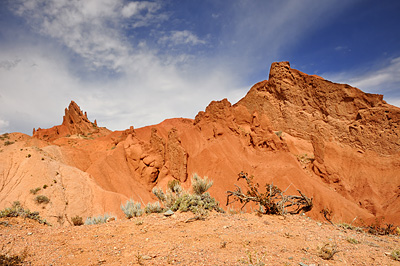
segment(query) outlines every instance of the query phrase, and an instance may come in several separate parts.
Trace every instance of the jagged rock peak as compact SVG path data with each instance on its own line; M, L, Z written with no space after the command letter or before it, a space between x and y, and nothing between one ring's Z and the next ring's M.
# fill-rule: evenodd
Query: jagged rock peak
M272 123L274 130L281 130L302 138L310 140L312 135L318 135L326 141L335 140L363 150L367 149L376 151L383 154L391 154L400 152L400 146L397 140L400 136L400 109L385 102L382 95L365 93L359 89L346 84L338 84L313 75L308 75L290 67L289 62L276 62L271 65L269 79L255 84L244 98L235 105L245 106L250 113L256 110L261 114L266 114Z
M33 137L35 137L46 140L52 140L70 135L86 135L100 132L97 126L97 120L93 123L87 118L87 113L82 111L78 105L73 100L69 105L65 110L65 114L63 117L63 121L61 125L48 129L42 129L38 128L37 130L33 129Z
M83 113L79 106L73 101L71 101L68 108L65 108L65 114L63 118L63 125L67 126L75 124L84 123L91 123L87 117L87 112Z

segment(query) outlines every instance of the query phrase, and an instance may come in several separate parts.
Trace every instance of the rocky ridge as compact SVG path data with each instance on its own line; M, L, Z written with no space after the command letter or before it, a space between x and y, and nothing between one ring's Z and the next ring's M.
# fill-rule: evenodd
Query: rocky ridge
M296 188L314 199L315 207L308 215L314 218L323 219L320 210L328 207L334 214L334 220L338 222L370 222L383 217L389 222L400 223L400 175L400 149L399 132L400 109L386 103L381 95L368 94L348 85L332 83L319 77L308 75L291 68L288 62L272 63L268 80L260 82L253 86L245 97L233 105L226 100L211 102L204 111L199 112L195 119L170 119L153 126L112 132L91 122L74 101L65 112L62 125L47 129L34 130L32 137L17 133L10 134L11 140L18 140L14 144L1 147L0 160L0 208L6 207L14 200L19 200L30 209L40 209L41 215L66 226L70 216L79 215L83 217L110 212L122 217L120 205L130 198L144 203L156 201L150 190L156 186L166 187L168 181L174 179L180 180L185 188L190 187L190 178L193 173L209 176L215 183L209 192L223 204L226 199L226 191L234 188L238 172L244 171L255 176L260 184L272 182L283 189L288 188L287 193L296 193ZM48 205L37 205L30 190L44 185L48 187L39 191L51 198Z

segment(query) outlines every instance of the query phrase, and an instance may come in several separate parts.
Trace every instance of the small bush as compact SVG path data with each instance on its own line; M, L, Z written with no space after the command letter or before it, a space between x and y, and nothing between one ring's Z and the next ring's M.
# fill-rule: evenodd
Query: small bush
M213 185L213 181L212 180L208 180L208 177L204 177L204 179L202 179L196 174L194 174L192 178L192 186L194 194L198 195L202 195L203 194Z
M127 201L125 205L120 205L121 209L129 220L130 218L134 217L138 217L142 215L143 214L143 210L141 208L141 204L138 202L136 202L131 199Z
M149 203L145 206L144 211L144 212L148 214L153 213L160 213L164 210L161 207L160 203L158 202L154 202L156 203Z
M39 216L39 212L32 212L28 209L24 209L21 205L19 201L14 201L14 202L11 208L4 208L6 209L0 211L0 218L9 217L19 217L26 218L38 221L41 224L49 225L51 224L47 223L45 219L43 219Z
M109 215L111 214L104 214L104 216L98 215L100 216L94 217L87 217L86 222L85 220L85 225L89 225L98 224L106 223L108 218L114 217L114 218L116 217Z
M45 189L49 186L46 184L44 186L43 184L43 189Z
M347 241L352 244L358 244L361 243L357 240L353 238L349 238L351 237L347 238Z
M40 189L42 188L38 187L34 189L29 190L31 191L29 192L34 195L36 195L38 191L42 190Z
M7 265L5 266L12 265L23 265L23 264L25 260L28 255L27 253L27 249L26 249L20 254L10 254L11 250L5 250L4 245L3 245L0 251L0 265Z
M83 219L83 218L77 215L77 216L71 218L71 220L74 226L80 226L84 224Z
M173 211L180 211L185 212L190 211L194 213L199 213L201 212L215 210L219 212L225 212L219 207L219 203L215 199L211 197L207 190L212 186L213 182L208 180L206 176L203 180L195 174L192 179L192 187L194 194L191 194L183 190L179 183L175 181L170 181L167 190L165 194L161 188L153 188L152 193L163 203L164 207Z
M36 203L40 204L44 203L42 204L46 204L49 203L50 199L47 197L43 195L39 195L37 196L36 196L34 200L35 200Z
M181 188L180 181L175 179L174 179L169 181L168 182L168 186L167 184L168 189L169 189L174 193L178 193L182 191L182 186Z
M339 252L336 244L326 243L323 247L319 249L319 255L322 259L327 260L328 260L332 259L335 254Z
M393 260L400 261L400 250L393 250L391 253L391 257Z
M6 146L14 144L14 142L10 141L9 142L8 140L4 142L5 147Z
M0 140L9 139L9 133L5 133L1 135L0 136Z

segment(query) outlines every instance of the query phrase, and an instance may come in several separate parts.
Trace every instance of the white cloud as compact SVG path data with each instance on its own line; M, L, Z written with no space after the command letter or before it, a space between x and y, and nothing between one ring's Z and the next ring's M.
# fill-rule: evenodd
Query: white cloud
M373 93L383 94L386 101L391 104L398 106L400 106L400 57L389 60L386 60L375 65L371 65L369 70L365 70L365 68L353 70L354 71L347 71L336 73L326 73L322 74L323 77L336 82L348 84L358 88L366 92Z
M99 126L105 126L113 130L154 124L171 117L193 117L213 100L219 100L226 97L234 103L247 92L251 85L260 80L247 81L247 72L264 70L267 79L268 64L273 61L279 49L290 43L296 44L296 38L316 27L311 17L329 13L330 4L314 4L315 10L296 1L268 5L244 4L239 6L234 13L220 11L218 19L221 23L221 32L210 32L217 35L215 43L201 39L195 30L160 26L159 22L167 20L171 14L163 11L162 2L128 2L121 0L16 0L13 5L15 13L24 18L34 30L28 37L8 47L2 46L0 53L0 86L1 90L0 107L1 118L9 123L10 130L30 133L33 127L50 127L61 123L64 110L73 99L88 113L90 120L97 119ZM210 53L200 56L182 49L170 54L159 47L147 46L146 37L141 36L148 31L152 32L155 44L188 46L194 48L207 46L214 48ZM130 33L129 40L125 33L126 29ZM149 29L140 28L151 25ZM82 59L87 64L82 66ZM136 32L141 29L141 35Z
M9 123L9 122L0 118L0 134L6 133L8 129Z
M137 15L138 15L142 12L146 13L149 19L155 12L156 12L161 8L160 4L152 2L142 1L138 1L136 2L131 2L123 7L121 12L124 17L127 18Z
M184 31L172 31L169 35L165 35L159 39L159 43L164 43L171 45L196 45L203 44L207 43L191 32L187 30L182 30Z

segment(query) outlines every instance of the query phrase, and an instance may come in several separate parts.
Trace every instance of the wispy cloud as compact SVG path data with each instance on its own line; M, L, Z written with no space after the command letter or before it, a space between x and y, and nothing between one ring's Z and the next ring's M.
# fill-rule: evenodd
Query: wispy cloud
M182 30L184 31L172 31L169 35L165 35L159 39L159 43L164 44L166 44L170 46L173 45L197 45L204 44L207 42L203 40L202 40L197 36L191 32L187 30Z
M3 46L0 52L0 114L10 130L30 133L33 127L48 127L61 123L62 112L71 100L75 100L88 114L90 119L97 119L100 126L106 126L111 129L125 129L131 125L138 127L153 124L171 117L193 117L213 100L218 100L226 97L233 102L244 96L251 85L266 78L270 63L280 57L279 52L289 45L294 45L302 36L318 27L338 10L345 8L347 4L338 4L334 1L304 1L267 2L261 1L250 2L234 1L233 5L209 12L208 17L218 14L213 21L219 21L208 30L197 31L181 18L174 18L174 11L166 9L163 1L88 0L16 0L11 3L14 14L25 19L27 27L17 34L27 36L8 46ZM255 71L264 72L260 79L249 80L247 76ZM10 32L9 39L14 40L14 36ZM320 24L316 23L317 18L322 18Z
M386 101L394 105L400 106L400 57L392 59L383 61L378 64L370 66L370 67L367 71L366 68L358 69L336 73L325 73L321 75L328 79L336 82L349 84L362 90L367 92L374 93L383 94Z

